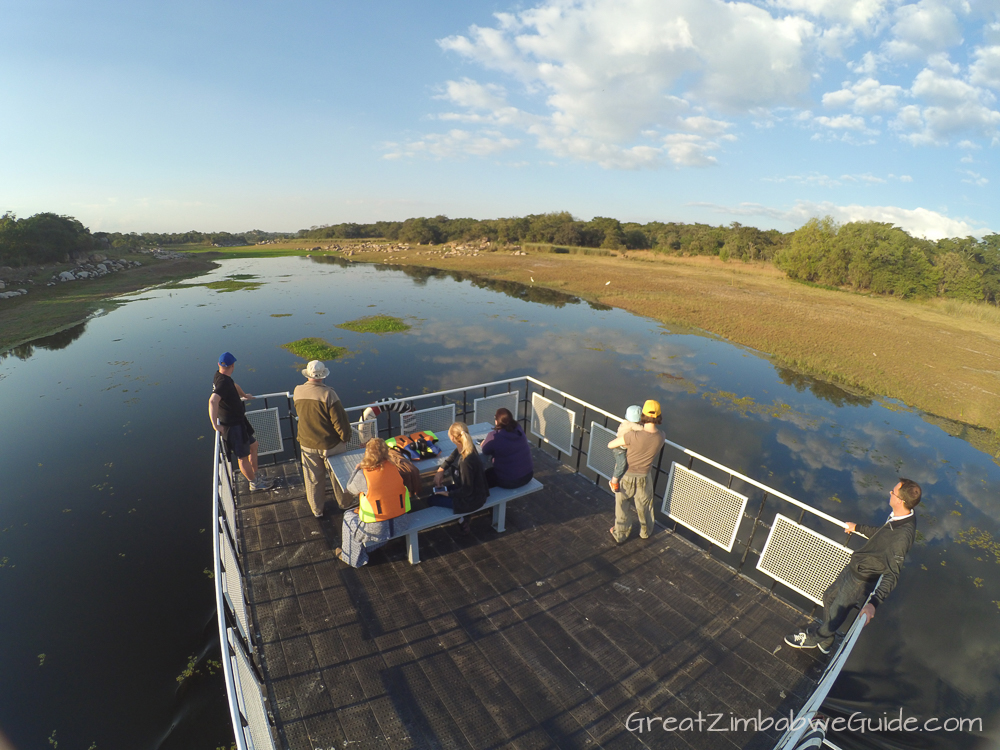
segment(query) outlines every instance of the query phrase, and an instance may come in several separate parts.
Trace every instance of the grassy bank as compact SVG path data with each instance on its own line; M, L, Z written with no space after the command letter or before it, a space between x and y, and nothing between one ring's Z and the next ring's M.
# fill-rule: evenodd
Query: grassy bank
M0 301L0 353L22 343L57 332L84 320L99 309L107 309L121 303L112 300L113 297L174 280L200 275L216 267L210 256L205 255L177 260L155 260L146 255L126 257L142 262L143 266L97 278L61 283L51 287L44 286L52 274L63 268L47 268L35 278L35 285L23 284L29 290L29 294Z
M416 265L475 273L489 278L551 288L671 324L699 328L770 355L781 365L871 394L890 397L952 422L981 427L995 434L1000 428L1000 312L992 307L937 300L922 303L856 294L793 282L771 265L721 261L710 257L676 257L632 251L613 257L574 254L487 252L445 255L444 249L423 246L392 253L355 249L352 261ZM977 433L978 447L994 453L995 435Z

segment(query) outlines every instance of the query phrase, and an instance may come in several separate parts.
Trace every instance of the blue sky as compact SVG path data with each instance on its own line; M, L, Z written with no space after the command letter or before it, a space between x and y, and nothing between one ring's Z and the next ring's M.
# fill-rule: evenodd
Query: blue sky
M73 215L97 231L291 230L314 225L438 215L486 218L565 210L585 220L597 215L636 221L732 222L790 230L816 215L888 221L930 238L1000 231L997 156L1000 132L1000 0L758 0L601 0L533 3L111 2L80 3L10 0L3 5L0 56L5 91L0 101L0 208L25 216L44 210Z

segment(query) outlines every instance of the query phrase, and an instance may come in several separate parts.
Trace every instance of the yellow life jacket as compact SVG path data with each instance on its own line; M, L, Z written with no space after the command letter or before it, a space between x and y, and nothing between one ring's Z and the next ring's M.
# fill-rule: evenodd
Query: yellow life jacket
M362 521L368 523L389 520L410 511L410 497L399 472L389 460L373 470L363 469L368 486L368 493L361 493L360 500L359 514Z

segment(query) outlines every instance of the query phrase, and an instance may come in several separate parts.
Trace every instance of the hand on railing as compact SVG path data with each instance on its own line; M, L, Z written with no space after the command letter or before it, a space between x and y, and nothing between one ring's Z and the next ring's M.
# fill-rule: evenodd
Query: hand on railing
M860 612L860 615L865 615L867 619L865 620L864 625L866 626L874 619L875 613L875 607L869 602L864 605Z

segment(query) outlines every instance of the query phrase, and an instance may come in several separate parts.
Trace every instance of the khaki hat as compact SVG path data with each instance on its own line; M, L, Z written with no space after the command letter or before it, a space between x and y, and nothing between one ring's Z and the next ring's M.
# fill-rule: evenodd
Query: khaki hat
M325 366L323 362L317 360L313 360L308 363L305 369L301 371L306 378L315 379L325 379L330 373L329 369Z
M661 416L661 407L658 401L652 400L646 400L642 409L642 414L649 417L656 418Z

